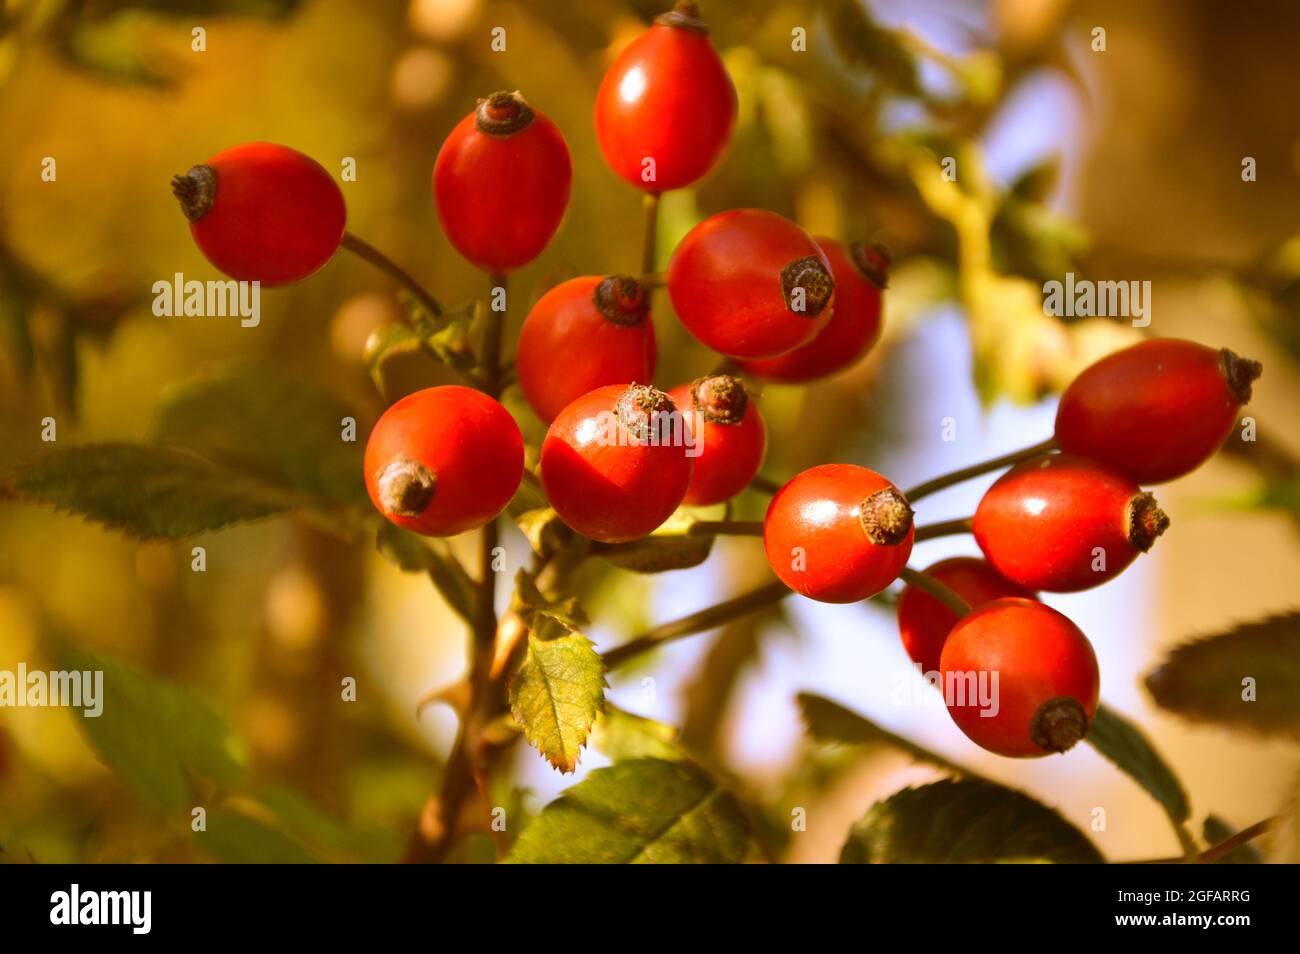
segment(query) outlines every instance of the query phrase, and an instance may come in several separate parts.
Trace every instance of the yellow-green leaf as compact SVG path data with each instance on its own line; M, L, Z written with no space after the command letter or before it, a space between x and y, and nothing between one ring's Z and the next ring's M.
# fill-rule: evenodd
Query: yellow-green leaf
M687 757L681 745L678 730L672 726L632 714L609 703L591 731L591 741L594 746L615 762L650 757L673 761L684 761Z
M590 640L555 617L539 612L533 614L526 653L509 681L509 697L512 714L524 729L526 738L556 768L565 773L573 772L592 725L603 706L605 686L604 665ZM538 637L538 631L556 631L564 634L547 639Z

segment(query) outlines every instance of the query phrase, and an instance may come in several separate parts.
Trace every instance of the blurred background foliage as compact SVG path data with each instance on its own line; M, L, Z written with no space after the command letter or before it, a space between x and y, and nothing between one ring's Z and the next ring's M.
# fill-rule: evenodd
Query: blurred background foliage
M1177 494L1183 523L1155 555L1141 611L1115 609L1140 653L1104 677L1127 686L1152 665L1159 647L1293 600L1300 501L1294 362L1300 354L1300 135L1286 94L1300 84L1300 6L1283 1L1236 4L1070 0L722 0L701 4L740 95L739 128L724 161L697 187L664 196L658 260L702 216L739 205L775 209L817 234L886 241L894 253L884 341L860 367L810 388L768 387L761 396L773 439L766 474L778 480L827 459L865 462L904 483L978 459L990 438L985 411L1015 446L1041 440L1050 426L1050 396L1091 360L1140 334L1125 322L1046 317L1040 284L1072 270L1082 277L1154 281L1154 332L1228 345L1266 363L1256 402L1261 442L1211 466ZM0 473L41 454L42 419L56 418L59 444L227 436L232 424L186 417L186 387L251 374L266 386L234 419L254 427L312 384L367 429L391 399L456 375L417 352L386 362L379 396L364 358L371 333L398 321L405 305L381 277L343 254L307 283L264 293L262 324L151 315L148 289L157 280L216 277L194 247L166 186L170 176L237 142L264 139L293 145L334 171L354 157L358 180L344 183L350 227L422 279L442 302L470 309L486 285L441 236L428 189L442 136L490 90L518 88L563 129L574 161L573 203L548 252L513 279L512 329L543 290L569 275L633 270L639 258L640 197L604 167L590 123L596 85L613 56L664 6L658 2L443 0L2 0L0 41ZM464 669L464 628L425 578L397 573L364 537L298 518L256 522L178 542L139 542L43 508L0 508L0 669L77 657L124 669L126 725L89 727L64 710L0 710L0 857L10 860L391 860L427 809L454 726L446 707L415 705ZM837 822L787 849L795 860L832 859L862 808L916 774L870 750L808 751L777 730L765 758L736 758L736 738L791 721L794 703L753 719L743 703L769 648L800 641L789 607L728 625L688 657L650 658L615 682L629 708L678 722L684 742L732 767L781 824L785 805L815 801ZM766 579L760 550L743 540L716 545L704 584L591 564L581 575L582 598L602 647ZM1187 763L1194 802L1217 800L1238 826L1274 810L1295 781L1294 753L1188 736L1180 725L1156 723L1155 734ZM1121 856L1170 849L1140 794L1090 762L1071 777L986 762L1087 825L1087 805L1116 804L1123 822L1097 842ZM677 326L661 293L656 309L662 387L707 371L716 361ZM523 748L492 797L518 819L564 784ZM867 634L845 616L835 638L889 640L892 622L877 609ZM209 806L209 838L190 837L188 790ZM1251 777L1234 787L1214 770L1230 750ZM533 441L543 428L514 394L506 400ZM316 472L325 488L350 465L346 455ZM143 731L154 740L143 772L131 754ZM961 421L957 445L940 443L940 419ZM758 518L765 500L746 494L735 515ZM358 702L339 703L343 677L358 679ZM207 571L190 572L192 544L207 548ZM510 537L511 566L525 563L527 542ZM491 858L489 841L468 843L464 858ZM489 30L505 27L507 51L491 51ZM1244 156L1257 159L1258 181L1241 181ZM1091 50L1094 26L1106 28L1107 51ZM956 182L940 177L942 158L956 159ZM807 52L792 50L793 28L806 30ZM41 179L46 156L58 163L55 181ZM1078 798L1060 791L1067 777L1086 789ZM272 441L250 436L253 458Z

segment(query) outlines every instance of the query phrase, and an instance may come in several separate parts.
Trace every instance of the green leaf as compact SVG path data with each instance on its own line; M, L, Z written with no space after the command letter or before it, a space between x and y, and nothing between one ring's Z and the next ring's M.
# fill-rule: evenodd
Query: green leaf
M343 418L350 415L345 407L313 383L287 375L259 362L236 362L211 375L185 383L166 393L157 429L158 442L182 446L209 459L279 487L345 504L361 504L366 502L362 476L362 448L357 442L342 440Z
M1146 685L1158 705L1190 719L1217 723L1262 734L1300 739L1300 610L1238 626L1228 632L1197 640L1174 649L1161 666L1146 677Z
M452 554L444 540L423 537L385 521L379 525L376 542L378 551L391 563L404 572L419 572L426 573L447 604L464 620L472 622L476 603L476 585Z
M739 803L699 768L682 762L646 758L620 762L611 767L594 770L588 778L545 807L539 816L522 832L506 861L515 863L739 863L745 859L750 843L748 822Z
M92 444L49 453L20 467L5 479L3 489L21 498L54 506L58 510L91 519L139 538L177 538L219 528L235 522L260 518L313 502L291 492L221 466L181 449L125 444Z
M471 327L480 322L481 306L476 300L448 310L443 317L443 326L425 338L425 344L435 357L448 366L463 373L471 372L477 363L470 337Z
M1008 862L1100 863L1104 859L1084 834L1051 809L1021 793L983 780L973 779L947 780L904 790L877 804L853 828L841 854L840 863L975 863Z
M253 802L259 814L274 822L275 829L307 848L313 856L322 860L384 863L398 860L402 846L394 833L384 830L357 830L330 815L295 790L284 786L269 786L240 797Z
M197 844L217 861L232 864L312 864L317 860L304 848L288 836L245 814L227 809L213 809L207 813L206 830L193 833Z
M694 525L701 521L724 520L730 511L727 503L703 508L681 507L649 536L625 544L593 544L590 553L621 568L642 573L656 573L690 568L701 564L708 558L715 538L714 534L692 535Z
M535 611L529 621L530 628L526 653L509 681L509 700L513 716L524 729L526 738L553 766L566 773L574 771L592 725L603 706L606 685L603 662L591 641L557 617Z
M390 323L373 331L366 341L363 352L363 360L378 391L382 394L386 391L384 369L388 361L395 357L427 349L421 334L409 325L404 323Z
M884 729L862 716L824 697L809 693L801 693L796 697L809 733L817 742L853 745L885 745L908 754L918 762L926 763L958 775L974 777L972 773L941 756Z
M1190 814L1186 792L1172 771L1137 727L1103 704L1098 708L1086 739L1104 757L1115 765L1144 789L1162 806L1176 827L1186 822Z
M591 735L591 743L614 762L645 758L654 758L671 761L682 761L688 759L680 743L680 733L672 726L632 714L608 702L594 726Z
M547 639L565 635L568 630L582 629L591 621L575 596L557 596L551 599L539 590L534 574L521 568L516 574L513 601L521 616L540 638Z
M1210 863L1217 864L1264 864L1263 855L1253 843L1246 842ZM1217 816L1211 815L1205 819L1203 826L1203 838L1208 845L1214 846L1235 835L1237 831Z
M227 787L238 781L245 771L246 759L238 742L224 722L198 697L171 682L138 671L118 661L60 641L52 643L52 654L60 669L102 672L102 713L94 718L76 718L78 723L103 762L151 803L164 810L175 811L195 804L189 777L207 778Z
M905 94L916 94L921 91L914 59L899 42L896 35L877 24L872 18L866 6L859 0L821 0L820 4L829 21L831 39L848 64L869 70L880 78L881 82Z
M543 507L524 511L515 517L515 522L528 541L534 552L540 556L549 557L563 549L574 537L573 531L565 525L553 508Z

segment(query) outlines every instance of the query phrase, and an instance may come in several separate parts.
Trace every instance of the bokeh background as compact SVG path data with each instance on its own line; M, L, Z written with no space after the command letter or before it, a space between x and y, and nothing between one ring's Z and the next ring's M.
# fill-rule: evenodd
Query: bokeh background
M740 94L739 128L724 162L697 187L664 196L659 258L702 216L741 205L779 210L817 234L886 241L895 254L883 341L858 368L808 388L768 386L761 395L772 442L765 474L781 480L818 461L862 462L904 485L1049 436L1056 390L1093 357L1136 339L1127 323L1044 317L1040 283L1063 274L1153 282L1151 334L1196 338L1264 361L1253 404L1261 439L1158 491L1174 526L1149 555L1106 589L1048 600L1080 623L1099 653L1107 702L1142 725L1187 784L1197 824L1209 811L1242 828L1296 798L1295 747L1186 723L1155 709L1140 682L1170 646L1296 605L1297 545L1300 133L1290 95L1300 84L1300 6L1287 2L975 0L718 0L701 5ZM641 197L604 167L590 121L596 86L612 58L663 6L652 2L443 0L139 0L4 0L0 12L0 471L42 453L41 419L57 418L59 444L147 438L173 388L236 359L262 359L326 388L367 428L401 391L454 379L420 358L392 367L381 398L361 358L370 332L397 319L403 306L385 278L343 254L305 284L264 293L259 328L226 319L155 318L147 300L155 280L217 277L195 249L168 189L168 178L230 145L263 138L302 149L334 172L351 156L358 178L343 184L350 229L386 251L450 304L483 296L485 283L440 234L428 180L441 138L490 90L519 89L564 131L574 162L573 203L554 243L513 281L512 331L540 291L567 275L634 270L639 259ZM0 859L13 860L395 859L435 787L456 726L448 707L415 703L465 670L465 631L422 576L399 573L364 539L342 539L296 519L267 520L176 543L142 543L42 507L0 504L0 669L45 663L54 636L185 687L226 720L257 785L231 802L222 840L191 838L188 812L164 815L95 758L76 715L57 709L0 709ZM884 749L812 750L793 698L801 689L825 694L895 731L1058 808L1114 860L1178 854L1161 809L1086 745L1061 758L1012 763L974 749L939 709L892 701L908 667L887 601L837 608L791 598L782 608L679 643L612 677L611 698L628 710L682 726L687 742L727 765L781 817L803 805L810 823L784 849L790 861L833 861L851 824L877 799L933 774ZM704 567L647 577L596 565L582 574L583 598L601 648L766 580L768 572L755 540L721 540ZM679 329L662 292L655 305L662 387L706 371L717 361ZM521 744L502 781L526 815L571 782ZM969 515L989 478L926 500L921 522ZM975 549L968 538L918 544L915 566ZM516 395L507 402L532 437L540 425ZM747 493L735 515L758 519L766 500ZM507 535L511 567L527 562L525 539ZM357 678L358 702L339 702L339 679ZM935 175L943 156L958 160L956 185ZM208 571L190 572L193 544L208 548ZM807 52L791 51L792 28L807 30ZM491 51L492 28L505 27L506 51ZM1242 158L1256 159L1257 181L1242 181ZM57 180L41 179L43 158L56 158ZM206 30L206 50L191 50L193 28ZM1106 30L1106 51L1092 50L1094 27ZM578 776L606 760L588 750ZM473 537L451 543L470 562Z

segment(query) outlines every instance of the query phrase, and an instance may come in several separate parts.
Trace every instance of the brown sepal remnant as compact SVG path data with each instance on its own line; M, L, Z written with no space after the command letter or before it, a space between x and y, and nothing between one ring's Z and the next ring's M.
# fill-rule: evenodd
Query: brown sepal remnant
M1219 367L1229 389L1240 405L1248 404L1252 396L1252 384L1262 373L1262 363L1241 357L1231 350L1225 348L1219 350Z
M421 463L407 456L397 456L388 462L377 476L376 484L381 503L387 512L401 516L416 517L425 511L433 499L436 489L436 477L431 470Z
M1131 545L1138 550L1145 553L1149 550L1156 540L1170 526L1170 518L1158 505L1153 494L1146 492L1141 492L1130 499L1128 507L1128 538Z
M817 318L831 300L834 290L834 280L819 256L814 255L791 261L781 272L782 289L787 309L811 319ZM795 309L795 295L796 289L802 289L804 293L803 309Z
M699 412L707 423L738 424L742 421L748 408L749 396L743 381L736 376L724 374L714 374L696 380L691 387L694 410Z
M518 91L497 91L478 101L475 125L479 131L493 136L506 137L521 131L530 125L534 117L533 109Z
M593 303L606 319L617 325L629 327L639 326L644 323L649 313L649 301L644 288L635 278L625 275L610 275L598 283L593 294Z
M190 222L195 222L202 218L210 209L215 200L218 186L218 175L213 167L201 164L193 167L184 175L174 176L171 182L172 191L180 203L182 211Z
M885 546L898 545L906 539L913 526L913 511L903 494L894 487L886 487L868 496L860 505L860 520L867 537L875 544Z
M1045 702L1035 712L1030 723L1030 737L1034 744L1047 752L1062 753L1071 748L1086 736L1089 726L1089 721L1085 710L1077 700L1066 696L1061 696Z
M658 421L662 416L675 413L677 409L671 398L665 393L651 386L633 383L620 395L615 404L614 411L620 424L638 441L645 442L662 426Z

